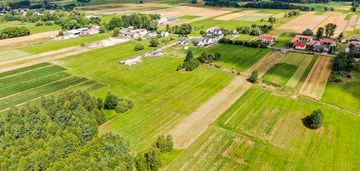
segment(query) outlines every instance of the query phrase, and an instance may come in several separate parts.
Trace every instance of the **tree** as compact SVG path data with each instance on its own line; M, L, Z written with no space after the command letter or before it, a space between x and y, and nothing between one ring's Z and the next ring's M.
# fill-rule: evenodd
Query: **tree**
M168 23L166 26L166 31L169 32L170 32L170 27Z
M337 25L332 23L329 23L325 25L325 35L328 37L330 37L334 35Z
M64 36L64 32L61 30L60 32L59 30L58 36Z
M324 11L329 11L329 7L325 6L324 9Z
M307 29L303 31L303 35L312 36L314 35L313 31L311 29L307 28Z
M103 102L103 100L102 99L98 97L97 100L97 108L100 110L104 107Z
M273 23L277 22L276 21L276 18L274 17L270 17L268 20L268 22Z
M316 37L318 40L321 39L324 33L324 28L323 27L319 27L316 33Z
M258 71L256 70L254 70L251 75L249 79L248 80L253 83L256 83L258 78Z
M150 47L156 47L160 44L159 43L158 39L154 38L153 37L150 41Z
M161 153L167 152L171 152L173 149L173 141L171 136L169 135L168 135L165 137L164 135L160 135L162 136L159 136L155 144L154 145L155 147L159 149Z
M316 109L318 110L315 110L311 113L312 114L306 117L308 125L311 129L317 129L321 127L323 123L324 114L323 113L320 109Z
M109 92L106 97L105 100L104 105L104 109L109 110L115 109L117 105L119 100L117 96Z
M334 7L330 7L330 11L334 11L336 9Z
M114 28L112 33L112 37L116 37L119 36L119 32L120 32L119 28Z
M193 54L191 50L190 49L187 53L184 61L189 61L193 59Z
M337 39L339 40L343 38L344 36L343 37L343 32L341 32L338 37Z
M100 26L99 31L99 33L105 33L106 31L106 29L102 26Z
M141 44L137 44L136 46L135 44L134 51L139 51L144 49L144 46Z
M354 6L352 6L351 9L352 12L356 12L356 7Z

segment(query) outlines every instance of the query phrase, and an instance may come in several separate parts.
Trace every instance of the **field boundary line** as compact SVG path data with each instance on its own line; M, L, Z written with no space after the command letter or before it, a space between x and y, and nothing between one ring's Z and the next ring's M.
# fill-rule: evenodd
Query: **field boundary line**
M19 75L28 73L29 72L34 71L40 69L42 69L53 66L51 65L48 65L44 66L36 68L22 72L21 72L14 74L5 76L0 78L1 81L2 79L10 77Z
M7 46L18 43L26 42L31 41L37 39L47 38L49 37L56 36L60 30L54 30L56 31L43 32L41 33L31 34L27 36L25 36L13 38L6 39L0 40L0 47Z

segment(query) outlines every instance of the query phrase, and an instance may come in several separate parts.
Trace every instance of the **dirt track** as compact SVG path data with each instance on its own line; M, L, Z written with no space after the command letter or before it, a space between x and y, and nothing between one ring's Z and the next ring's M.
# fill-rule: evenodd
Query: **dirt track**
M328 57L321 56L316 62L312 69L311 70L305 81L300 89L299 94L318 100L320 100L324 92L327 82L328 79L330 75L331 71L330 67L332 58Z
M3 46L7 46L15 44L18 44L23 42L32 41L38 39L48 38L57 35L59 31L49 31L51 32L46 32L35 34L34 34L27 36L20 37L7 39L0 40L0 47Z
M239 98L250 88L252 84L246 81L246 77L235 77L233 81L226 87L221 91L215 95L206 102L199 108L190 115L186 117L169 132L168 132L174 139L174 144L176 148L185 148L189 146L193 141L205 131L209 124L210 124L214 121L222 114Z

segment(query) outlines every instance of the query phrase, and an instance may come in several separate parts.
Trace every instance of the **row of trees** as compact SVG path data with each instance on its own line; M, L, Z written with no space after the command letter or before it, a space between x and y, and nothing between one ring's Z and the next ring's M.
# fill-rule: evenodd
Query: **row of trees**
M30 35L30 30L28 28L22 27L10 27L8 28L7 28L0 30L0 39L14 38L17 37L25 36Z
M52 3L50 2L55 2L57 1L41 0L43 1L35 0L37 1L27 0L20 0L18 1L4 1L1 3L2 7L0 7L0 10L5 9L9 9L7 8L14 9L22 8L35 9L49 9L53 10L58 9L68 10L72 10L74 9L76 5L73 3ZM80 5L82 4L77 4Z
M249 8L261 8L278 9L297 9L303 11L310 11L314 10L314 8L309 6L300 5L296 5L291 3L278 2L266 1L262 1L258 2L249 2L242 5L242 7Z
M210 6L228 7L240 7L239 3L238 5L239 0L205 0L205 5Z
M99 98L97 99L98 105L99 110L103 109L102 108L106 110L114 110L118 113L124 113L133 108L134 107L134 103L131 100L120 98L110 92L109 91L105 99L104 103L103 103L101 98Z
M329 81L336 82L341 82L343 78L341 77L347 76L345 77L351 78L351 72L354 71L360 72L360 62L356 62L355 59L356 58L360 58L360 53L358 52L353 44L350 44L349 47L349 51L348 53L342 52L336 55L332 65L332 73L329 79Z
M143 28L147 29L148 30L157 30L157 24L156 20L161 18L159 14L149 14L137 13L133 13L135 14L128 15L124 15L120 17L116 17L112 18L108 24L107 23L106 27L108 30L112 30L115 28L127 27L132 26L136 29Z
M318 40L322 38L324 37L322 36L330 37L334 35L337 27L337 25L332 23L329 23L325 25L325 29L324 27L319 27L315 35L312 30L308 28L309 29L304 30L302 34L305 35L311 36L315 36Z
M273 26L272 25L268 25L264 24L265 25L260 25L252 24L251 26L239 27L236 28L237 32L240 34L247 34L257 36L261 34L269 32L271 29L272 31Z
M227 44L240 45L248 47L259 48L267 48L267 44L265 43L263 43L258 40L250 41L234 40L229 39L225 38L223 38L219 40L218 43Z
M49 169L60 170L88 170L84 168L93 168L115 170L113 169L126 170L132 167L128 144L123 138L113 135L97 136L98 130L98 125L104 122L105 118L101 108L108 105L107 99L103 105L102 100L90 95L87 91L66 91L56 96L45 97L41 98L40 103L35 105L26 105L20 108L11 108L4 116L0 118L0 154L1 168L4 170L45 170Z
M176 25L170 28L168 24L166 27L166 31L176 34L180 35L181 36L185 36L191 33L193 29L191 25L192 24L182 24L179 26L180 25Z
M165 136L161 135L148 151L147 151L143 153L138 153L134 159L135 167L137 171L148 171L146 170L153 171L157 171L161 167L162 163L160 154L165 153L172 152L174 143L173 142L172 137L169 135Z
M300 15L300 11L298 10L292 10L290 11L285 13L285 18L295 16Z
M25 16L24 16L19 12L12 10L4 15L3 18L6 21L19 21L23 22L40 23L53 23L59 25L64 29L74 29L84 27L88 27L93 24L100 25L101 21L101 18L97 17L93 17L89 18L85 17L85 14L75 11L67 12L69 11L58 10L51 12L48 10L29 10L27 11Z

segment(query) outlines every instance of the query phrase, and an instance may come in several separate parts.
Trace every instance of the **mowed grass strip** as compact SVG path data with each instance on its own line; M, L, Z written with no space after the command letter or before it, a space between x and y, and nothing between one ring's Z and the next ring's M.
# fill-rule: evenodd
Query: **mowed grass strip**
M51 65L50 63L40 63L38 64L33 65L26 67L20 68L18 69L5 72L0 73L0 78L1 78L12 75L17 74L28 71L39 68Z
M17 93L21 93L21 92L46 84L71 76L71 75L65 72L58 72L58 73L46 75L38 78L27 81L22 81L12 85L4 87L0 87L0 98L1 98Z
M283 170L352 170L358 168L358 164L360 160L358 156L359 152L360 143L357 138L360 133L360 117L356 115L310 100L303 98L298 98L294 99L286 96L280 95L258 87L254 87L245 94L217 120L217 123L213 125L208 129L188 148L183 151L165 170L274 170L278 169ZM315 109L319 109L323 111L325 115L323 127L317 130L311 130L304 126L301 119L308 115Z
M329 82L326 86L325 92L321 100L322 101L338 106L345 109L360 113L360 73L358 72L353 72L352 74L353 78L351 79L346 79L342 82L339 83Z
M37 54L52 51L61 49L73 46L79 46L83 43L88 43L93 42L105 39L111 36L107 33L101 33L103 34L99 34L88 36L82 37L69 39L65 40L55 40L48 42L46 42L28 47L20 49L22 51L32 54Z
M267 49L257 48L251 48L242 46L234 45L223 44L219 44L209 49L212 52L221 54L220 60L217 63L225 66L233 68L240 72L246 70L267 54L272 50Z
M74 77L67 78L59 81L44 85L19 94L5 98L1 99L0 102L0 110L3 110L15 105L17 105L37 98L48 94L54 93L60 90L62 90L68 87L78 84L87 80L88 79L84 78L74 76Z
M2 87L11 86L9 85L17 84L21 82L28 81L33 79L37 79L37 78L58 72L65 71L66 69L56 65L52 65L52 66L45 67L33 70L32 70L29 72L18 74L16 75L3 78L0 79L0 85L2 85Z
M297 66L285 63L280 63L276 64L264 75L263 80L272 84L279 86L284 86L295 72L296 72L297 68Z

